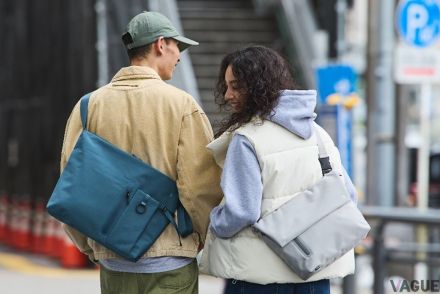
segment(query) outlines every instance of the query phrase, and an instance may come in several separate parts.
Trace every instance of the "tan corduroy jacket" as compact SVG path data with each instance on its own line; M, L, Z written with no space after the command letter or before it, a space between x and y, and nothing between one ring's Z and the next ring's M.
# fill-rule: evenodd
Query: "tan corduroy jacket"
M219 203L222 197L219 183L220 171L212 156L205 147L213 138L211 126L203 111L189 94L164 82L153 69L147 67L131 66L122 69L115 75L111 82L95 91L90 97L87 129L97 134L125 151L133 154L142 160L164 173L177 182L181 202L190 215L193 222L195 233L182 240L181 247L175 229L169 225L145 255L149 257L166 256L196 257L200 242L204 243L211 209ZM117 255L65 224L65 230L78 248L94 260L117 257ZM61 157L61 171L64 168L82 130L79 108L79 102L73 110L67 123Z

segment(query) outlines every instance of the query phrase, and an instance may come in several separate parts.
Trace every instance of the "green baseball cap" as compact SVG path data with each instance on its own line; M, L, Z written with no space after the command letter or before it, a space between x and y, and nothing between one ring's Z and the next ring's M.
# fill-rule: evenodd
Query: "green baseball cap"
M144 11L133 18L127 25L126 30L122 36L122 39L127 49L132 49L152 43L160 37L169 38L173 38L179 42L178 46L180 51L182 51L193 45L198 45L199 43L188 38L181 36L167 17L157 12L150 12Z

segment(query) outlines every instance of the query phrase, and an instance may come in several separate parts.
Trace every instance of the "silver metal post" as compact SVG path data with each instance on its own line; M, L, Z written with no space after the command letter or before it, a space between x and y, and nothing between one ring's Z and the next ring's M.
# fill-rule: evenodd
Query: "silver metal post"
M347 5L346 0L337 0L335 10L336 8L337 18L337 38L336 42L337 56L339 61L343 61L344 55L346 50L345 31L345 26L347 9Z
M393 63L394 31L394 1L389 1L371 0L369 3L369 41L368 88L367 92L368 110L368 125L367 138L368 142L367 153L367 203L385 206L389 206L393 205L394 193L395 172L394 168L395 154L394 146L395 116L395 90L392 67Z
M96 47L98 58L98 74L97 87L103 86L105 84L109 82L109 72L108 49L107 22L106 9L106 4L105 0L97 0L95 4L96 19L97 25L97 38Z
M417 179L418 185L417 192L418 190L418 209L424 209L428 208L429 182L429 167L430 145L430 119L432 87L429 83L424 83L421 85L420 104L420 130L421 138L418 153Z
M431 84L425 82L421 84L420 103L420 131L421 137L418 152L417 179L417 205L419 209L425 211L428 207L429 185L429 168L430 146L430 122L431 102L432 88ZM427 264L423 262L420 262L415 265L415 270L414 274L416 279L420 280L428 278L428 268ZM417 227L416 234L417 241L422 244L427 244L429 232L426 226L421 225ZM426 259L427 257L426 253L418 251L417 256L422 260Z

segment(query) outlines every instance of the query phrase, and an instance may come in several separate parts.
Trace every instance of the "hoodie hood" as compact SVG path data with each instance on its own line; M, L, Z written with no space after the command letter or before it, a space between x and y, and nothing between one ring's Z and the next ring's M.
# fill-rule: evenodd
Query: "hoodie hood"
M314 111L316 104L316 90L284 90L281 91L278 104L271 113L267 119L282 126L288 130L304 139L310 138L312 134L312 124L317 115Z

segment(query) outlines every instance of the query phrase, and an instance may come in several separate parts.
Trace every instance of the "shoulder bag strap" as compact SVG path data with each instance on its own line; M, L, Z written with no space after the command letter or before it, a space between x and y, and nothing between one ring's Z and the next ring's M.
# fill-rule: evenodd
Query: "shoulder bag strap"
M91 95L91 93L88 93L81 98L80 107L80 112L82 125L84 130L88 129L87 128L87 124L88 108L89 99Z
M329 160L329 156L326 149L321 136L319 130L316 125L313 125L314 132L316 135L318 147L320 166L321 164L322 174L324 175L332 171L332 167Z

